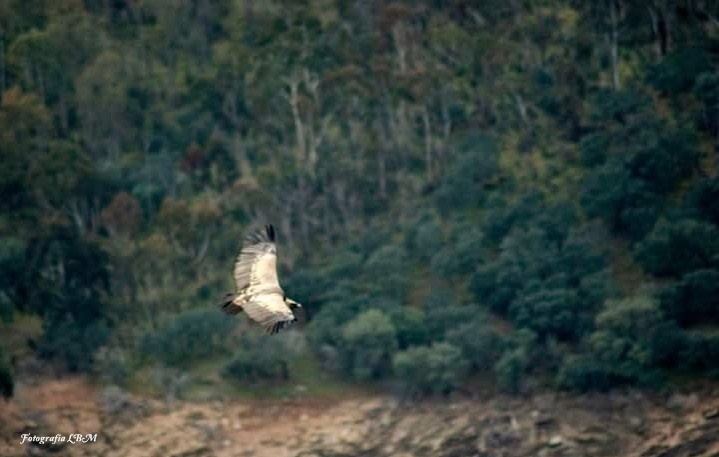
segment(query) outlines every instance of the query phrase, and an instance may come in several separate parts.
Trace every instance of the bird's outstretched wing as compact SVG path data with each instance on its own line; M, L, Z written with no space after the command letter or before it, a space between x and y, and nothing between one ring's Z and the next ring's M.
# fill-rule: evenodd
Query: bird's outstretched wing
M279 284L276 267L277 259L277 251L275 241L275 232L272 225L266 225L263 230L252 232L245 238L241 252L235 264L234 273L237 289L236 294L229 294L224 301L223 310L229 314L236 314L243 311L253 320L260 324L268 333L273 334L296 321L292 312L285 302L284 294Z
M246 302L241 305L242 309L246 313L248 317L255 321L266 330L269 334L275 334L285 327L297 321L292 313L286 305L281 295L276 293L262 294L254 296L250 301Z
M245 238L241 252L235 264L234 273L238 294L247 289L258 291L280 288L276 269L277 257L277 250L275 242L275 233L273 225L266 225L263 230L252 232Z

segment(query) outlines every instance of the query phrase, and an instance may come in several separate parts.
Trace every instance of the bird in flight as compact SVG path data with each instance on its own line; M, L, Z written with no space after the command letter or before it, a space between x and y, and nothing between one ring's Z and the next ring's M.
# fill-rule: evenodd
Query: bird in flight
M250 319L257 322L270 334L275 334L297 321L293 310L302 306L287 297L279 284L276 265L277 261L277 249L275 241L275 231L273 225L266 225L263 229L249 233L245 238L241 252L235 264L234 270L237 292L226 295L221 308L227 313L233 315L244 311Z

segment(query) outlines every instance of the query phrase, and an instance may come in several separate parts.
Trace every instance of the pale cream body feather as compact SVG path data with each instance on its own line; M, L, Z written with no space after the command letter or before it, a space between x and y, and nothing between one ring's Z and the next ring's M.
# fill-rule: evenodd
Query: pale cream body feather
M270 333L275 333L296 320L292 311L286 302L284 292L280 286L277 274L277 249L274 240L274 230L272 226L267 226L264 231L252 233L246 237L242 250L235 264L234 275L237 288L237 293L232 300L226 303L223 307L226 312L233 314L243 311L247 314L249 318L257 322Z

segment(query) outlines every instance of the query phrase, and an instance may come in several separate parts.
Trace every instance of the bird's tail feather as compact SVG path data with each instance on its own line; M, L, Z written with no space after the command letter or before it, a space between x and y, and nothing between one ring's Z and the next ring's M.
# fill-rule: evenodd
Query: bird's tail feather
M241 306L234 303L236 296L234 293L229 293L224 296L221 305L222 310L226 313L232 315L240 313L242 310Z

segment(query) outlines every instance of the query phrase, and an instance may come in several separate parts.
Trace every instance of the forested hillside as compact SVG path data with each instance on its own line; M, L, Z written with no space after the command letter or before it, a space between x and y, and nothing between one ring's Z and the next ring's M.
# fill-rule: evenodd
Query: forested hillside
M410 394L446 393L480 377L511 393L538 386L584 391L624 385L663 386L677 379L719 376L719 72L719 5L703 0L504 1L254 0L1 0L0 11L0 310L6 336L31 320L42 324L30 342L0 337L0 392L12 393L12 358L29 350L64 370L89 372L106 381L129 386L151 368L163 386L211 359L217 377L241 384L294 379L299 371L364 382L392 382ZM303 303L306 315L298 329L272 339L218 312L219 297L233 288L232 266L245 229L256 222L273 222L278 230L282 283L289 296Z

